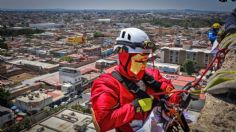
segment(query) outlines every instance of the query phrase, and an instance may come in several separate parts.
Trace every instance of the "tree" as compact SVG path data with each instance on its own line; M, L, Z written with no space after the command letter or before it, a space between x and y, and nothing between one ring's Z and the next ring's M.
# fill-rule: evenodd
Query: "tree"
M186 60L183 65L183 67L185 71L185 73L186 71L188 75L192 75L192 73L194 73L196 69L196 62L191 60Z
M7 102L10 95L9 91L6 91L4 88L0 87L0 104L3 104L1 105L7 106Z
M104 33L103 35L102 32L98 31L95 31L94 34L95 39L97 37L104 37Z
M63 56L60 60L69 62L73 62L74 60L72 57L68 56Z
M5 38L1 38L3 39L0 39L0 48L8 50L8 47L6 43L5 42Z

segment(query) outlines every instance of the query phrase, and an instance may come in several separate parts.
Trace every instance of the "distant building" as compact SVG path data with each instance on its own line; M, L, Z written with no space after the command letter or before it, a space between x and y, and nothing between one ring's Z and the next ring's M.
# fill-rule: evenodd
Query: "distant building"
M157 67L160 72L169 73L178 74L180 71L180 65L166 63L162 63L156 62L155 61L154 66ZM148 66L151 67L154 65L152 63L148 63Z
M49 51L43 50L36 50L36 56L42 57L46 57L49 56Z
M45 63L37 61L22 60L22 59L20 60L15 60L8 62L22 68L24 68L36 71L48 73L46 72L52 72L57 70L59 66L58 64L53 64Z
M115 23L116 26L118 26L118 28L127 28L131 26L131 23Z
M9 122L14 119L14 114L12 110L8 108L1 106L0 107L0 127L2 127L5 123Z
M109 49L103 50L101 53L102 57L106 57L109 56L114 53L113 50L113 48L111 48Z
M117 64L117 61L111 60L99 59L101 60L97 60L96 63L95 67L98 69L101 69L102 70L106 68Z
M96 22L109 23L111 22L111 19L97 19Z
M61 28L65 26L63 24L49 23L38 23L36 24L29 24L30 29L31 28L42 29L48 29L57 28Z
M14 103L19 109L29 112L37 112L44 108L46 106L52 103L53 101L53 97L46 94L41 91L35 91L30 94L22 96L17 97L15 103Z
M101 53L101 47L99 46L95 46L88 48L84 48L83 51L83 53L87 54L85 55L94 56L101 56L102 51Z
M59 80L62 85L62 89L65 93L69 93L82 90L81 87L82 80L82 76L79 70L75 69L76 68L62 67L59 71Z
M96 132L95 128L92 122L92 118L91 115L82 113L81 112L70 109L65 109L60 112L44 120L39 122L29 130L25 131L28 132L39 132L43 131L52 132L61 132L59 131L68 132L66 131L71 132Z
M179 89L183 89L181 88L183 87L190 82L194 81L195 79L195 77L189 76L185 76L173 74L161 73L161 75L165 78L169 80L171 80L171 81L175 88Z
M202 68L206 67L211 61L213 59L213 55L210 52L210 50L204 49L192 49L188 48L188 49L176 47L168 48L170 47L165 47L161 48L161 61L162 63L166 63L179 64L179 65L183 64L186 59L196 61L198 66Z
M60 50L58 51L54 51L51 53L55 56L53 57L58 57L59 58L67 55L73 52L70 50Z
M91 89L87 89L89 90L85 90L82 94L81 92L82 98L82 103L81 101L80 105L87 109L90 109L91 107L91 100L90 102L91 96L91 91L90 93Z
M67 43L76 44L78 44L85 43L85 39L83 35L82 36L70 37L69 37L66 39Z

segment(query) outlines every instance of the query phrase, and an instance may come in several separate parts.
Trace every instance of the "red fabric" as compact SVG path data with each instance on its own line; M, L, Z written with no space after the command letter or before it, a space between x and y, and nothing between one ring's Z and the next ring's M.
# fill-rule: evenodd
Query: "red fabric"
M148 112L142 113L136 113L134 108L131 103L135 98L135 95L126 89L119 81L114 78L113 78L111 74L104 74L94 81L93 86L92 84L91 97L92 107L94 111L96 119L100 127L101 132L102 132L116 128L117 131L119 127L119 131L131 132L133 131L129 124L130 123L134 120L140 120L140 119L144 121L147 117L149 113ZM161 76L158 70L147 69L146 72L151 75L155 77L153 78L157 80L160 82L162 82L161 89L165 91L168 90L173 89L173 86L169 80L167 80ZM151 89L147 88L146 93L151 94L155 92ZM123 75L127 74L125 73L127 72L121 70L119 67L117 70L118 71Z
M118 54L119 60L121 65L124 66L125 66L128 60L130 54L127 52L123 50L124 51L120 51L122 52Z
M119 68L122 72L122 74L128 78L132 79L133 80L140 80L143 76L145 72L146 71L142 70L136 75L134 74L130 71L131 67L131 61L127 62L129 57L133 57L132 56L136 55L136 53L128 53L125 51L121 51L123 52L119 53L119 58L120 64L121 64ZM125 69L124 68L127 64L127 68L126 70L128 71L124 72ZM131 78L132 77L134 78Z
M181 102L182 98L181 95L180 97L181 92L177 92L177 93L172 94L169 99L168 102L176 104L179 104Z

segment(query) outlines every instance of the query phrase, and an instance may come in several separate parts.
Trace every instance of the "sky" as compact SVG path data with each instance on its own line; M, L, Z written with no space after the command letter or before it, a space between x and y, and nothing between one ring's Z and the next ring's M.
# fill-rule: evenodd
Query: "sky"
M0 0L0 8L3 9L110 9L108 10L113 9L117 10L122 9L192 9L196 10L217 11L232 11L235 7L236 9L236 2L232 2L231 0L227 0L229 1L225 3L222 3L217 0Z

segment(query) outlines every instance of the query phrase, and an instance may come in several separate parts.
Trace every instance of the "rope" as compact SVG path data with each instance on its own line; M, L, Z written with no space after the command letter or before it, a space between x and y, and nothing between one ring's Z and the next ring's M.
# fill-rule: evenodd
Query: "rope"
M225 57L225 55L226 55L228 51L225 50L227 49L223 49L219 50L216 54L216 55L211 62L207 67L206 69L201 76L197 81L197 83L196 81L193 85L193 87L197 86L202 79L212 66L216 60L218 60L217 63L217 71L220 67L220 65L222 58L221 56L222 52L224 56L223 57Z
M151 94L151 95L156 96L164 95L172 93L190 93L186 90L172 90L174 91L166 92L160 92Z

